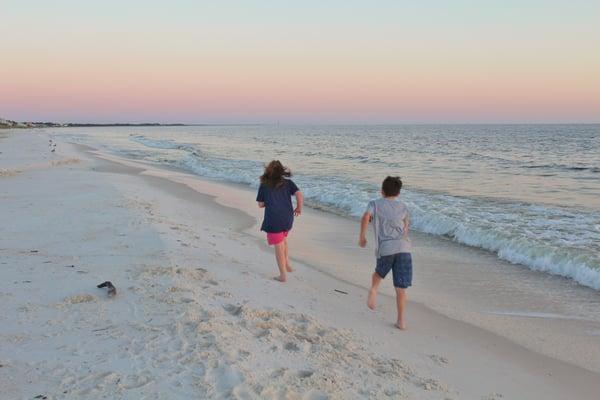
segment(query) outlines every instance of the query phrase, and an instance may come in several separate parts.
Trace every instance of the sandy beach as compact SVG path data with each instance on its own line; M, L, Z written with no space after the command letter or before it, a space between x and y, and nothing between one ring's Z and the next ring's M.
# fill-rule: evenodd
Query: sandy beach
M272 399L348 399L371 398L444 399L597 399L600 392L600 324L595 320L561 318L560 305L556 305L558 318L539 318L501 313L517 302L527 290L510 289L493 271L495 260L477 277L469 267L490 256L478 250L463 251L444 241L414 234L416 264L415 288L409 291L408 331L393 329L394 303L390 278L386 281L375 312L366 309L366 290L373 263L372 250L356 248L357 222L308 208L291 236L295 271L284 285L271 279L276 272L273 256L257 227L261 212L255 206L252 190L205 180L190 174L115 157L90 148L58 140L56 153L49 153L48 140L57 138L41 131L5 131L0 138L0 280L0 399L99 399L178 399L201 398ZM460 290L437 290L468 279L487 283L478 299L462 298ZM488 302L490 313L469 312L467 307L448 307L458 303ZM114 298L95 285L110 280L117 288ZM530 294L540 302L552 300L550 292ZM581 308L596 305L597 294L590 289L589 303ZM547 286L564 284L562 278L550 277ZM527 286L527 276L536 272L523 270L523 286ZM446 262L457 267L444 274Z

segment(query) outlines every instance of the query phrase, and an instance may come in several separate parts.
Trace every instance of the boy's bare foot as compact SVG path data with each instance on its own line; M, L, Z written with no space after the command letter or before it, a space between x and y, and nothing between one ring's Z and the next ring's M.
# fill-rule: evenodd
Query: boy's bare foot
M290 266L292 265L287 264L286 267L287 272L292 272L294 271L292 267Z
M374 310L376 306L376 299L377 293L376 291L371 289L369 292L367 303L368 308Z
M277 276L273 278L275 280L283 283L286 282L287 279L286 276Z
M406 330L406 324L403 322L397 322L394 326L399 329L402 330Z

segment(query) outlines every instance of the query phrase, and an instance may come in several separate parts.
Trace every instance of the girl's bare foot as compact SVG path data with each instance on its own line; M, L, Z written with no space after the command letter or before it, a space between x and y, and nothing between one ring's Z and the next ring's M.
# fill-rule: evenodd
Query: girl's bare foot
M406 324L403 322L397 322L394 326L399 329L402 330L406 330Z
M283 283L286 282L287 279L286 276L279 275L281 276L277 276L273 278L275 280Z
M287 264L286 267L287 272L292 272L294 271L292 267L290 266L292 265Z
M375 290L371 289L369 292L367 303L368 308L374 310L376 305L376 299L377 293Z

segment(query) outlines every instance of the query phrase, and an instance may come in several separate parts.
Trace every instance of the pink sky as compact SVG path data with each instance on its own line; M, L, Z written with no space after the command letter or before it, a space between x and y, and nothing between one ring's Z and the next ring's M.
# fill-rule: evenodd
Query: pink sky
M232 13L240 7L202 9L184 2L191 9L155 7L138 16L132 4L131 14L110 8L90 9L69 1L57 2L63 6L46 10L8 1L6 22L0 26L0 117L22 120L42 120L96 122L123 121L201 122L326 122L330 123L453 122L600 122L600 29L584 6L543 12L535 9L497 15L490 11L454 6L455 15L412 7L409 11L390 3L390 9L366 10L358 6L341 17L335 9L324 9L316 22L309 9L295 10L292 16L285 8L275 9L266 15L249 6L248 13Z

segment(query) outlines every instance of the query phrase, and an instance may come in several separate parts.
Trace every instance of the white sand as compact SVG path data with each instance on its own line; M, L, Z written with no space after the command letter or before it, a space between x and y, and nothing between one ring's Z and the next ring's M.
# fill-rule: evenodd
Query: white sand
M222 398L317 399L325 398L508 399L594 399L600 390L600 374L532 351L497 335L444 316L413 302L409 306L409 332L393 330L393 299L382 295L377 312L366 310L364 289L296 261L295 271L286 285L271 280L276 271L272 253L261 240L245 232L256 231L257 210L247 212L247 197L234 188L200 180L180 172L159 170L128 162L117 163L101 159L74 146L59 142L56 153L49 153L44 131L23 131L0 139L0 171L14 171L0 175L0 278L0 398L90 398L159 399ZM113 299L95 285L109 279L119 292ZM313 223L308 209L304 224ZM365 268L366 281L371 268Z

